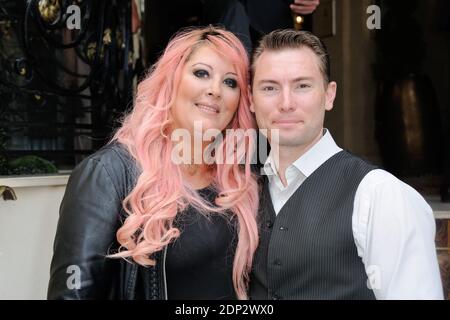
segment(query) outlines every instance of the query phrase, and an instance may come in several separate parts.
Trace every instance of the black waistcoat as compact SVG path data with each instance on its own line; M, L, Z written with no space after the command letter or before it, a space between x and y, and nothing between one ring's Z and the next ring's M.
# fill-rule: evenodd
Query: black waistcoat
M326 161L306 179L287 202L276 216L271 202L267 177L263 177L263 189L259 214L260 236L260 244L256 254L251 280L250 294L252 299L375 299L374 292L367 287L367 277L363 263L357 252L352 229L352 218L355 193L363 177L375 167L352 155L345 151L341 151Z

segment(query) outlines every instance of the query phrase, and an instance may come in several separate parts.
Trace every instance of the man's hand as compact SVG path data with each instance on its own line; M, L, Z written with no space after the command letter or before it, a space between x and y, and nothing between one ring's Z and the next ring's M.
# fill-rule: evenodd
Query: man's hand
M132 33L136 33L141 27L141 22L139 17L138 10L136 3L134 0L132 0Z
M290 7L293 13L300 14L304 15L313 13L317 7L320 3L320 0L294 0L294 4L291 4Z

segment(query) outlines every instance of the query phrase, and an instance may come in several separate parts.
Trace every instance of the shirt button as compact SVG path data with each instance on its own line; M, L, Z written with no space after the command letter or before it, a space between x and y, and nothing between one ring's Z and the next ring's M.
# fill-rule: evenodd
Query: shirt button
M279 300L282 298L276 294L275 293L272 297L272 300Z
M274 264L277 266L281 266L282 265L281 261L277 259L277 260L274 261Z
M272 221L267 221L266 223L266 227L270 229L271 229L273 225Z
M279 229L279 230L284 231L288 231L288 227L281 226Z

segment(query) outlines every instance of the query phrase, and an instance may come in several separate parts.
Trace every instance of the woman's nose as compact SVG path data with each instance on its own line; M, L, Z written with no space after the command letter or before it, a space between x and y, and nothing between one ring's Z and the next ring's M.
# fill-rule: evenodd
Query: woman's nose
M216 98L222 97L221 96L221 81L216 80L212 80L209 87L208 86L207 94L208 96L212 96Z

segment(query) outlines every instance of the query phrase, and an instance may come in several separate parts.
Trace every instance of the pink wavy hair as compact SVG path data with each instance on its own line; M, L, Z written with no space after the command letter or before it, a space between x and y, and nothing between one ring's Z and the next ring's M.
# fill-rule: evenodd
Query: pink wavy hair
M238 299L247 299L248 282L254 254L258 244L258 234L256 217L259 199L256 178L251 172L250 159L256 142L251 139L245 140L245 165L233 164L215 164L213 172L214 178L213 186L219 192L214 206L209 205L196 191L184 183L180 168L171 161L171 154L173 146L170 136L170 109L175 99L183 67L195 50L201 46L207 45L232 62L237 72L237 81L240 88L240 97L238 109L228 127L232 129L244 129L255 128L255 122L249 108L248 84L248 71L249 63L246 51L237 37L225 30L211 26L204 28L186 30L177 34L170 42L161 57L138 87L134 108L124 119L122 125L113 138L125 146L136 161L141 171L135 187L123 201L123 206L127 216L122 226L117 232L117 240L121 246L119 252L109 257L132 258L136 263L146 266L156 264L151 254L160 251L179 236L180 232L173 224L175 217L190 205L194 207L206 216L211 213L224 214L231 213L238 218L238 241L233 264L233 283ZM224 136L221 148L228 151L227 146L236 143L234 139Z

